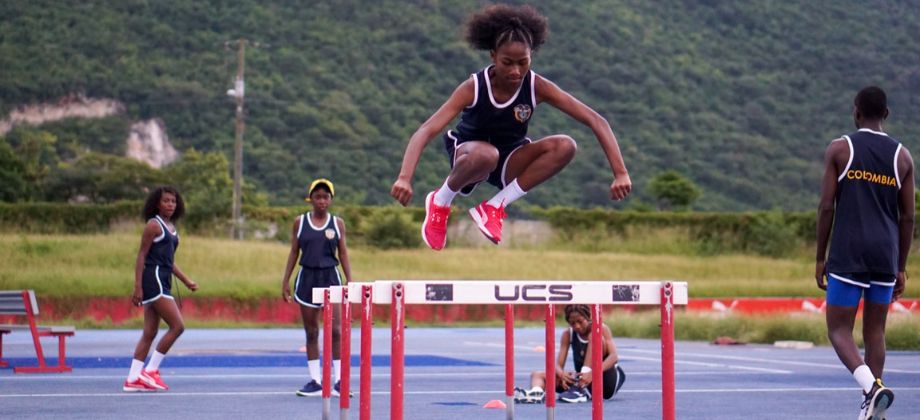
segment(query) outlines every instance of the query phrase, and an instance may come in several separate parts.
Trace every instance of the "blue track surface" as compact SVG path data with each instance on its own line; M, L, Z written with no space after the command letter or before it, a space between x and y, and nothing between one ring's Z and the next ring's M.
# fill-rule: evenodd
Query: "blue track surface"
M120 392L139 331L79 331L68 344L68 359L76 365L73 374L13 374L11 369L0 369L0 419L33 419L66 418L109 419L138 418L146 414L158 419L297 418L320 419L322 399L295 397L294 392L306 381L302 329L202 330L188 329L162 364L162 375L171 387L169 392L139 395ZM754 345L724 347L698 343L678 342L676 357L677 409L678 419L849 419L857 416L862 395L830 347L796 350ZM406 419L505 419L504 411L481 408L489 400L504 398L503 330L498 328L407 329L405 397ZM660 344L653 340L617 339L618 350L628 379L620 393L604 404L605 418L653 419L661 416ZM920 419L920 352L889 352L886 365L886 382L895 392L895 403L887 416L892 419ZM373 387L373 419L389 418L389 329L374 331ZM536 328L521 328L516 331L516 384L526 386L530 371L543 368L543 330ZM3 355L15 365L35 361L29 334L19 331L4 337ZM590 419L590 404L560 405L555 409L557 419ZM517 419L546 418L543 406L516 406ZM358 419L358 396L356 392L349 418ZM45 340L46 354L55 355L56 342ZM357 364L352 369L352 390L357 391ZM359 341L356 330L352 347L357 350ZM339 400L333 399L335 419Z

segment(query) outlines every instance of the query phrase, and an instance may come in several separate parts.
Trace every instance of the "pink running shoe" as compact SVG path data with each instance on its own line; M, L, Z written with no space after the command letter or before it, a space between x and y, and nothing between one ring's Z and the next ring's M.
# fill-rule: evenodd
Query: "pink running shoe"
M439 206L433 203L434 196L437 191L437 189L427 195L425 202L426 216L422 226L422 237L426 244L434 250L440 250L444 248L446 241L447 222L450 214L450 206Z
M470 215L480 230L488 239L497 244L501 241L502 227L502 221L506 216L503 205L499 207L490 206L487 201L484 201L477 206L469 210Z
M124 392L150 392L155 391L155 389L146 384L140 377L135 380L130 382L127 380L124 382L123 389Z
M159 390L168 390L169 388L162 380L158 370L149 371L143 370L138 378L150 387Z

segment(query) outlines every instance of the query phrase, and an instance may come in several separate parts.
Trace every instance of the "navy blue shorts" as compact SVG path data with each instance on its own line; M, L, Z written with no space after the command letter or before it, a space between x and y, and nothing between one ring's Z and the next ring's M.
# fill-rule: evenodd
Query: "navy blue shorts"
M342 285L341 278L336 267L320 268L310 268L301 266L295 282L294 298L299 304L314 308L319 308L323 306L323 302L313 302L312 296L314 288L324 288Z
M142 304L147 304L153 302L162 297L173 299L171 295L171 270L157 265L145 265L142 276L142 289L143 293Z
M891 303L895 281L895 277L889 274L865 273L846 273L840 274L828 273L828 279L826 299L828 305L851 307L857 307L861 297L870 302L886 305Z
M518 149L522 146L532 142L530 138L523 138L509 145L495 146L499 153L499 157L496 168L490 173L486 181L500 189L505 188L505 174L508 158ZM443 136L445 148L449 158L451 168L453 168L456 148L467 141L459 138L456 133L451 130ZM461 187L460 194L466 196L472 193L479 182L471 184Z

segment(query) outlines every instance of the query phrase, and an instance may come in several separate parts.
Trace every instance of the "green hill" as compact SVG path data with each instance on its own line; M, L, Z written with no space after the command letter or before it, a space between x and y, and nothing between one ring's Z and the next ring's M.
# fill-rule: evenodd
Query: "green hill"
M162 117L178 150L218 151L232 157L234 104L225 94L236 72L236 54L224 44L242 37L259 44L247 48L245 176L276 205L298 202L308 180L321 175L335 180L340 200L364 204L390 203L388 193L410 133L436 109L465 77L488 63L488 54L471 50L461 39L461 22L482 4L479 0L191 1L118 0L77 2L9 0L0 3L0 119L19 105L53 100L78 91L95 98L114 98L126 103L126 114L101 120L37 127L57 135L59 156L67 160L86 150L122 154L126 120ZM613 0L592 2L549 0L534 3L550 19L550 40L534 57L533 68L599 111L614 125L636 188L633 198L615 205L605 198L612 175L590 131L548 106L537 108L531 136L570 132L580 144L579 155L566 171L527 196L528 204L623 207L653 200L646 186L651 176L668 169L678 170L702 187L704 194L695 206L696 210L811 209L816 202L824 148L830 140L852 129L851 98L863 85L878 84L889 92L892 117L885 129L915 151L920 140L920 1L883 2L843 1L738 2ZM447 175L447 162L438 138L427 148L415 180L416 204Z

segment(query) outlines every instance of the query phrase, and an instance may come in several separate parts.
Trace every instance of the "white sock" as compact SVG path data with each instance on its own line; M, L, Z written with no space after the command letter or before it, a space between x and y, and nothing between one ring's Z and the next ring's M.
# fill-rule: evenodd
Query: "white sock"
M434 196L433 201L434 204L442 207L449 206L457 194L459 192L451 190L448 184L447 180L445 180L444 184L438 189Z
M524 196L526 192L522 190L518 183L517 179L515 179L492 198L488 200L488 204L494 207L501 207L502 205L506 206L510 204L514 201Z
M322 378L320 364L320 359L315 359L311 360L308 360L308 372L311 378L317 382L318 384L322 384Z
M852 373L855 379L858 383L863 389L864 393L868 393L871 389L875 381L875 378L870 369L867 365L863 364L856 368Z
M531 388L530 393L537 392L544 392L543 388L538 386L534 386L536 387Z
M160 364L165 356L165 354L155 351L151 357L150 362L146 365L145 371L149 372L151 371L158 370Z
M333 380L336 381L340 381L341 379L341 367L340 360L333 359L332 361L333 367L334 376Z
M142 369L143 369L144 363L142 360L132 359L131 365L128 376L127 381L130 382L136 381L138 379Z

